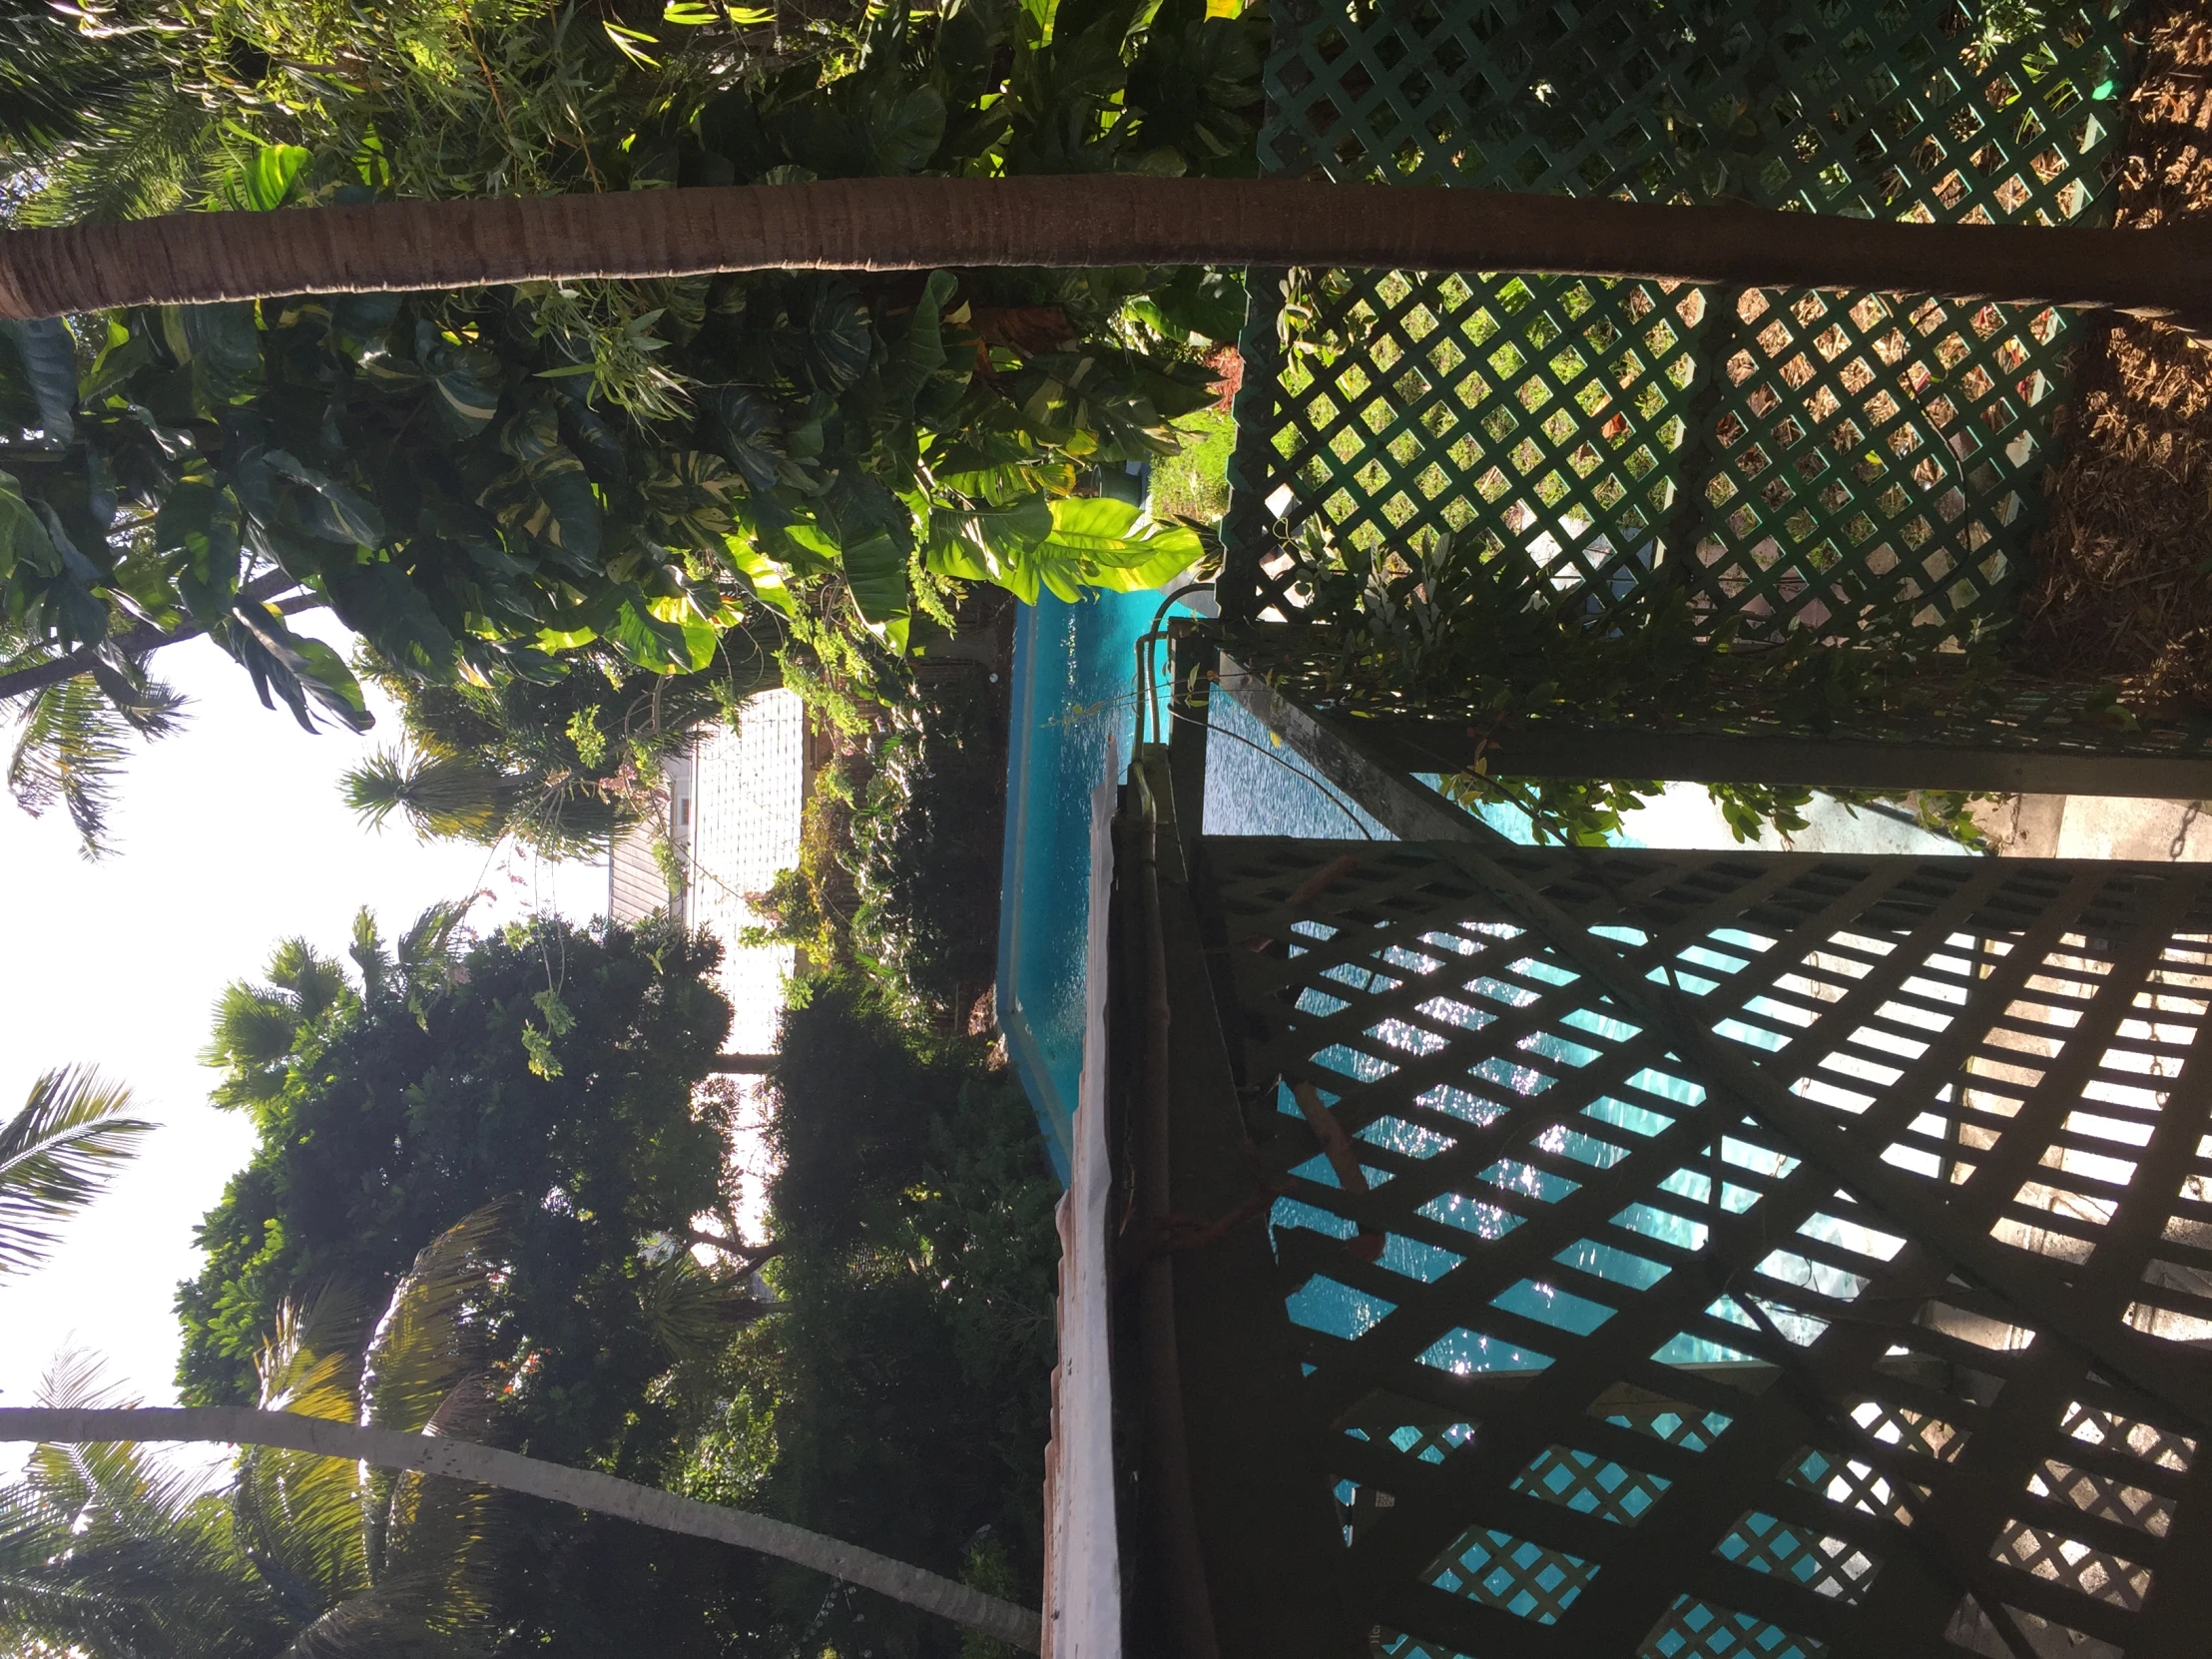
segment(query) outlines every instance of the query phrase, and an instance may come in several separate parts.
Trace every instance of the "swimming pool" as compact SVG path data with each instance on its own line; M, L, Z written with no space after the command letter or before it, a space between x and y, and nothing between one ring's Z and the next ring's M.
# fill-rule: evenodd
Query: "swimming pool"
M1162 612L1162 595L1104 595L1073 605L1049 597L1018 615L1013 660L998 988L999 1021L1057 1173L1068 1180L1083 1037L1091 792L1103 776L1109 744L1126 760L1137 729L1136 645ZM1208 833L1393 838L1380 824L1342 799L1231 698L1212 699L1204 828ZM1355 1338L1389 1313L1393 1305L1317 1274L1288 1298L1292 1322L1342 1338ZM1455 1376L1542 1371L1549 1358L1464 1329L1419 1358ZM1497 1301L1510 1312L1569 1330L1606 1312L1548 1284L1528 1281ZM1415 1283L1431 1283L1462 1259L1450 1252L1393 1234L1386 1239L1379 1265ZM1639 1290L1667 1268L1585 1240L1561 1260ZM1475 1196L1450 1194L1438 1219L1468 1234L1470 1244L1499 1237L1516 1218ZM1316 1205L1279 1197L1268 1216L1271 1235L1299 1227L1348 1238L1355 1224ZM1704 1243L1704 1223L1652 1208L1632 1228L1676 1249L1695 1251ZM1653 1356L1669 1365L1728 1365L1746 1359L1719 1343L1684 1333ZM1544 1199L1557 1177L1507 1159L1485 1178ZM1314 1056L1318 1067L1367 1081L1383 1069L1372 1056L1340 1046ZM1696 1083L1647 1070L1635 1080L1646 1093L1693 1108L1704 1098ZM1587 1115L1635 1134L1652 1133L1649 1112L1605 1099ZM1883 851L1898 827L1879 820L1844 827ZM1582 1134L1554 1126L1536 1144L1571 1158ZM1673 1189L1702 1205L1710 1177L1686 1168ZM1327 1189L1339 1184L1325 1156L1294 1172ZM1528 838L1525 819L1501 810L1490 821L1515 839ZM1697 821L1678 831L1689 844L1716 844L1714 827ZM1389 1146L1392 1132L1426 1134L1391 1118L1368 1131ZM1506 1083L1518 1093L1541 1085L1515 1067ZM1713 1312L1749 1324L1723 1297ZM1666 819L1653 812L1654 838L1666 844ZM1279 1109L1300 1115L1286 1090Z
M1083 947L1088 884L1088 796L1102 776L1109 740L1126 762L1136 729L1136 645L1161 612L1161 594L1103 594L1072 605L1047 595L1018 615L1012 664L1008 779L997 990L998 1016L1014 1066L1035 1109L1056 1170L1067 1179L1083 1026ZM1209 744L1206 829L1208 832L1389 837L1371 818L1338 802L1302 763L1229 699L1216 699L1212 722L1218 740Z
M1110 739L1126 763L1136 728L1136 645L1161 613L1162 595L1100 593L1071 605L1047 594L1018 613L1013 656L996 1009L1012 1061L1036 1112L1054 1167L1067 1179L1083 1026L1083 966L1088 874L1089 794L1100 780ZM1212 699L1204 827L1207 833L1392 838L1382 827L1315 778L1310 768L1231 699ZM1961 853L1964 848L1916 827L1823 800L1813 809L1814 830L1797 841L1801 849L1851 852ZM1732 845L1718 813L1697 785L1674 785L1660 801L1630 817L1617 844L1660 846ZM1483 813L1510 839L1530 840L1526 818L1508 807Z

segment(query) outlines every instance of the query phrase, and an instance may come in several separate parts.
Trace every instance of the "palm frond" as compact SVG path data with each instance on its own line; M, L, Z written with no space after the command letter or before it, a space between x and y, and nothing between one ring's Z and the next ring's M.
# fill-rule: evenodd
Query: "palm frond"
M358 1348L367 1313L359 1295L346 1288L332 1286L306 1304L288 1301L278 1307L274 1331L257 1358L261 1408L345 1420L355 1418L355 1392L361 1372Z
M0 1128L0 1278L41 1264L57 1242L59 1226L95 1198L155 1125L128 1115L132 1097L127 1087L103 1081L96 1070L71 1067L47 1072L33 1084L24 1108Z
M436 1586L415 1581L402 1584L380 1584L351 1595L321 1614L276 1655L275 1659L448 1659L448 1651L430 1622L436 1610Z
M317 1617L369 1584L362 1532L359 1465L347 1460L268 1447L248 1447L241 1451L231 1505L243 1547L258 1571L305 1622ZM354 1421L359 1364L355 1348L363 1320L360 1299L342 1290L327 1290L306 1307L288 1302L279 1309L276 1330L260 1355L261 1409Z
M64 807L80 835L82 854L95 859L111 849L105 838L116 779L129 753L130 727L91 678L83 676L32 694L19 720L17 741L5 776L8 789L20 807L36 818L57 805Z
M483 1358L470 1317L488 1296L489 1254L510 1223L512 1200L485 1206L454 1224L423 1249L396 1288L366 1347L360 1371L360 1420L379 1427L417 1432L446 1406L457 1385L482 1369Z
M425 1020L425 1000L445 985L456 954L456 934L474 899L437 902L426 908L398 938L395 955L407 1003L419 1021Z
M138 1444L38 1445L18 1482L0 1490L0 1651L49 1651L97 1656L165 1655L170 1659L216 1659L244 1652L265 1652L281 1638L282 1620L238 1547L210 1472L165 1461ZM133 1403L105 1380L100 1362L79 1351L57 1357L38 1393L41 1405L90 1408Z
M337 960L316 950L306 939L297 936L281 941L273 951L267 971L271 984L290 996L297 1018L304 1021L318 1020L345 997L348 988L344 972Z
M138 55L124 42L95 41L79 33L42 0L9 0L0 7L0 155L30 164L52 158L120 111L139 78Z
M218 1104L237 1105L243 1101L271 1098L282 1088L284 1063L288 1057L300 1022L291 999L269 988L235 981L223 990L216 1004L213 1035L199 1057L203 1063L230 1073L217 1093Z
M115 222L153 216L185 207L206 193L211 175L221 164L224 134L216 117L199 101L179 95L166 76L145 79L94 131L83 135L45 169L45 187L23 205L16 222L26 227Z
M237 980L225 987L216 1004L211 1039L198 1058L225 1074L212 1093L216 1104L229 1108L257 1108L279 1097L284 1089L291 1055L303 1027L312 1025L349 998L350 989L341 966L301 938L281 941L271 955L267 985Z
M701 1268L688 1251L680 1251L641 1280L638 1295L647 1330L678 1364L710 1359L726 1351L735 1331L765 1312L744 1279L732 1274L713 1274Z
M491 844L503 835L510 811L504 781L496 772L469 758L432 756L409 750L381 750L341 778L341 794L347 806L371 828L381 828L395 810L402 813L420 840L449 837Z

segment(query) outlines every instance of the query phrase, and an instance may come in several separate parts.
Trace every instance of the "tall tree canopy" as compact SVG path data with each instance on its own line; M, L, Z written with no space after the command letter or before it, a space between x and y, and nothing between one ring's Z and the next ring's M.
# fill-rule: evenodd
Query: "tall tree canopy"
M1048 1434L1058 1183L1045 1165L1032 1111L1011 1076L979 1064L980 1043L917 1040L866 976L832 972L802 985L784 1016L771 1093L771 1131L780 1166L770 1190L778 1312L741 1333L724 1363L727 1403L694 1459L694 1480L794 1520L1023 1600L1041 1575L1043 1449ZM876 1598L824 1597L819 1579L774 1567L767 1576L772 1605L821 1649L947 1655L955 1650L938 1627Z
M646 1390L671 1365L653 1240L681 1237L721 1200L727 1126L693 1097L727 1031L729 1011L709 979L720 947L674 926L577 928L545 918L475 943L455 943L453 911L434 911L388 947L364 915L352 943L353 973L296 939L277 948L266 984L236 984L224 995L207 1058L222 1069L217 1103L252 1115L261 1142L200 1229L208 1263L178 1296L186 1336L179 1380L189 1403L248 1403L257 1393L256 1362L285 1301L307 1302L334 1285L366 1300L382 1298L429 1240L486 1204L510 1204L490 1338L517 1446L560 1461L651 1459L667 1440Z
M635 929L541 920L477 941L456 934L454 912L440 909L388 942L364 914L344 964L294 939L276 948L263 982L232 985L220 1003L207 1058L221 1070L215 1100L254 1119L260 1144L201 1228L206 1269L180 1288L181 1390L188 1404L252 1404L285 1309L336 1297L382 1308L425 1247L488 1206L499 1219L474 1245L491 1288L470 1314L470 1340L489 1382L489 1408L477 1436L540 1457L685 1491L698 1434L723 1411L714 1369L734 1336L763 1313L742 1257L702 1267L685 1246L696 1219L727 1208L728 1127L721 1098L698 1087L726 1034L730 1011L711 983L720 947L665 921ZM532 1512L503 1551L495 1587L508 1639L549 1655L602 1653L626 1640L671 1655L727 1653L755 1626L758 1566L704 1541L655 1536L617 1522Z
M1201 553L1195 534L1077 494L1084 469L1172 451L1170 420L1211 397L1192 341L1228 338L1242 319L1241 292L1201 272L1134 271L744 276L152 308L0 328L0 699L30 698L16 792L30 805L61 798L96 832L104 746L167 729L175 706L146 670L150 653L181 635L207 633L301 720L367 721L352 670L285 615L326 605L401 686L548 684L573 674L745 676L779 649L856 669L900 653L918 614L944 623L958 582L991 579L1021 592L1154 584ZM267 210L377 199L651 189L686 183L1125 170L1160 174L1249 171L1259 23L1207 16L1201 0L970 4L912 17L902 4L793 35L703 7L670 6L647 27L577 6L454 0L391 12L248 1L216 13L127 0L102 22L120 54L158 33L187 135L115 111L65 130L28 124L13 151L18 223L202 205ZM166 143L174 163L138 198L100 200L91 183Z

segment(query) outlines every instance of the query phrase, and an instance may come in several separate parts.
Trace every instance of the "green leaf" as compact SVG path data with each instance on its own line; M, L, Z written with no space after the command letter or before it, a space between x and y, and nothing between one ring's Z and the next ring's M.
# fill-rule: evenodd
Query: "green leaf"
M950 272L932 272L881 374L886 398L895 412L910 423L916 397L929 377L943 367L947 359L941 324L942 307L957 289L957 279Z
M249 403L265 383L257 305L252 300L184 306L164 306L160 313L164 338L174 356L189 368L198 412L213 418L224 408Z
M222 205L235 211L272 212L281 207L291 194L298 177L311 159L308 151L297 146L262 144L254 155L227 173L216 191Z
M154 526L155 551L177 562L177 590L188 611L199 621L211 625L228 614L236 600L242 573L242 512L236 496L201 465L185 476L171 491L156 515Z
M40 575L53 576L61 571L61 560L45 526L24 495L19 481L11 474L0 472L0 581L8 578L19 563Z
M36 407L47 445L63 448L73 441L78 379L74 338L65 324L54 317L0 322L0 331L13 348L30 402Z
M633 586L619 604L601 632L628 660L653 673L687 673L711 661L714 645L712 630L705 630L705 649L698 662L694 662L695 642L684 624L668 622L653 614L648 601Z
M270 450L264 457L272 470L310 491L302 518L304 525L313 535L348 545L378 547L384 543L387 531L380 513L374 505L349 488L316 469L306 466L285 450Z
M847 587L864 621L881 626L904 621L908 610L907 562L913 550L912 515L903 503L871 475L848 469L840 473L821 500L817 521L837 552Z
M1179 340L1193 334L1212 341L1235 341L1244 325L1248 300L1240 273L1186 266L1171 280L1131 307L1151 313L1145 317L1160 333Z
M1204 549L1197 532L1185 526L1155 524L1132 504L1107 498L1058 498L1045 505L1041 497L1033 497L1014 513L966 515L949 520L949 533L975 550L971 555L933 543L930 564L945 574L966 575L972 569L1033 604L1041 587L1072 604L1087 587L1132 593L1157 589L1195 561Z
M929 520L931 540L927 558L928 566L942 575L995 582L1035 603L1035 582L1027 576L1015 576L1032 551L1052 534L1054 526L1050 503L1041 494L1029 494L1005 508L960 512L933 509Z
M323 578L333 608L340 620L364 638L390 662L427 681L439 681L451 672L458 652L457 643L421 588L396 564L381 560L334 570Z
M728 543L728 554L731 562L756 596L788 617L797 616L796 602L785 581L784 573L774 562L744 538L732 537Z
M272 693L283 700L302 729L314 731L314 721L306 705L310 699L350 729L360 733L374 726L359 685L336 652L322 642L293 634L276 614L266 607L248 605L233 610L224 643L247 668L265 707L274 708Z

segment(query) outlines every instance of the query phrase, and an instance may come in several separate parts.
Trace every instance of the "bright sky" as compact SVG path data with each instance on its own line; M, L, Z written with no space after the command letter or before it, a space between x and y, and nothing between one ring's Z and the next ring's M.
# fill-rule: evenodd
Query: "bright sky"
M46 1270L0 1283L0 1404L30 1404L44 1367L65 1346L93 1349L148 1403L172 1403L178 1337L170 1303L176 1283L199 1268L191 1231L251 1149L247 1124L206 1104L211 1074L197 1063L217 995L228 980L258 976L276 940L295 934L340 955L357 907L376 910L389 936L433 901L491 889L470 920L490 927L542 904L582 920L606 906L605 865L489 861L483 848L421 843L396 820L379 833L364 829L340 803L335 780L353 761L396 736L396 720L380 705L376 732L302 734L286 712L262 710L243 671L204 641L164 651L156 671L192 699L192 726L133 759L114 820L120 851L98 864L84 863L64 814L31 821L0 794L0 867L8 872L8 947L0 951L0 1113L14 1114L39 1072L68 1063L91 1063L134 1089L141 1114L162 1125L108 1195L79 1220ZM0 1472L19 1468L23 1448L0 1444Z

